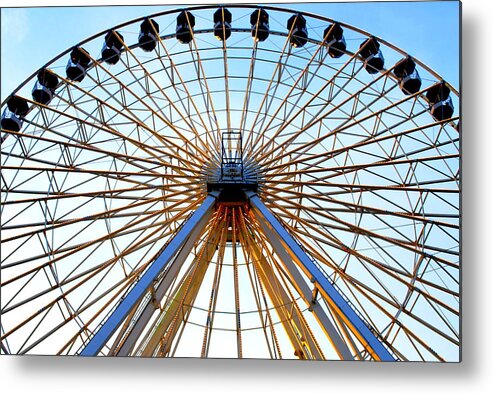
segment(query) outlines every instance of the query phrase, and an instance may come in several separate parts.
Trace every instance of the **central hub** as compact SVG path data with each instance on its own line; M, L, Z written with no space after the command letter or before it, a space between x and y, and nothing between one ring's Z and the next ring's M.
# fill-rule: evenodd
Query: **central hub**
M249 173L246 177L243 171L243 165L238 163L225 163L218 172L216 176L210 177L207 186L208 191L219 191L220 193L218 200L219 202L243 204L246 200L244 191L248 190L256 192L258 187L256 176Z
M249 168L244 167L243 159L241 132L227 132L222 135L221 167L208 179L207 186L208 191L220 191L218 201L226 203L239 204L246 202L244 190L257 191L258 181L255 173Z

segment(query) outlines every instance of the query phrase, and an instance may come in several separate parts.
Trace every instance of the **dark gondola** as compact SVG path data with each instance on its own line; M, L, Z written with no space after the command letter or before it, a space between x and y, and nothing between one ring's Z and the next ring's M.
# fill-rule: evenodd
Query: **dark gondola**
M139 47L146 52L150 52L154 50L156 46L157 42L157 35L159 32L159 24L152 19L147 18L140 24L140 31L138 39L139 43Z
M33 88L32 93L33 100L41 104L46 105L52 100L54 93L55 89L59 82L58 77L49 70L43 69L38 72L37 76L37 80Z
M182 11L177 18L176 33L177 40L184 44L187 44L191 42L193 37L193 28L195 25L195 18L190 12L186 11Z
M393 70L394 75L398 78L400 88L404 94L408 94L407 95L416 93L420 90L422 83L421 79L416 69L416 65L414 61L409 57L403 59L396 63Z
M269 34L269 16L267 12L263 9L259 8L252 13L250 19L251 26L252 30L251 29L252 36L256 42L263 42L268 38Z
M287 28L291 33L290 38L290 42L293 47L298 48L303 47L307 43L308 35L306 24L306 19L301 15L303 14L298 13L289 18L287 24Z
M343 30L339 23L334 23L324 30L324 42L327 47L329 55L333 58L339 58L345 53L346 49L346 42L343 35Z
M114 30L109 31L105 37L105 41L103 45L102 53L102 57L103 61L111 65L115 65L119 61L124 44L123 43L124 40L122 35Z
M370 74L376 74L384 68L384 58L382 53L380 49L380 45L375 37L371 37L366 40L360 45L360 54L364 60L364 64L366 71Z
M425 96L430 105L430 112L433 117L438 121L446 120L452 117L454 110L453 104L450 95L450 89L444 81L441 81L428 89Z
M66 74L68 79L77 82L81 82L85 78L90 62L90 57L88 53L82 47L76 47L71 51L69 60L66 67Z
M28 114L29 108L28 104L26 100L18 96L11 96L7 101L7 105L2 115L1 121L1 125L2 129L13 131L17 132L21 130L23 122L22 118Z
M213 18L214 22L214 35L218 40L224 41L228 39L231 35L231 31L232 15L230 11L223 7L222 7L215 11Z

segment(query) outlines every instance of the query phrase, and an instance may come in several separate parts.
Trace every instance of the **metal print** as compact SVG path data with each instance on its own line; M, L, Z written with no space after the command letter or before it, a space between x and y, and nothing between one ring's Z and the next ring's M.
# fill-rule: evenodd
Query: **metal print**
M45 65L32 61L31 75L10 91L1 95L1 354L331 360L420 361L460 361L460 103L458 71L451 80L420 60L420 54L394 44L392 35L382 36L339 18L351 3L240 4L147 7L112 7L113 13L134 13L126 22L110 25L73 42ZM458 65L460 2L425 2L432 22L455 15L456 34L447 36L452 55L442 65ZM413 3L386 3L384 19L405 15L409 37L424 42L412 11ZM61 16L82 10L70 7L46 10ZM359 3L359 9L369 14L383 4ZM8 54L2 51L2 62L9 62Z

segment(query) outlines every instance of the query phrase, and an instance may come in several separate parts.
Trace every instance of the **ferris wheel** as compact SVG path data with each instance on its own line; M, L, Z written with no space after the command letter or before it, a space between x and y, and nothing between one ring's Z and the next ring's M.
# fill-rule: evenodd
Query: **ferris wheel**
M401 49L358 28L323 16L272 6L200 6L162 12L120 24L72 46L39 69L1 104L1 353L103 356L303 359L318 360L445 361L458 359L460 346L460 93L432 69Z

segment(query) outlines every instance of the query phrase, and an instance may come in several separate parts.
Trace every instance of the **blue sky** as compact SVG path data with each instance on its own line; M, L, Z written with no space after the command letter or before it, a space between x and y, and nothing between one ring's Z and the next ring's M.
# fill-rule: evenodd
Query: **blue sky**
M289 3L284 6L318 14L356 26L397 46L422 61L455 86L459 84L459 1L431 1L429 2L355 2L335 3ZM1 21L1 100L3 101L7 95L36 70L58 54L78 42L101 31L125 21L175 7L168 6L76 7L28 7L2 8ZM65 5L64 1L55 4Z

